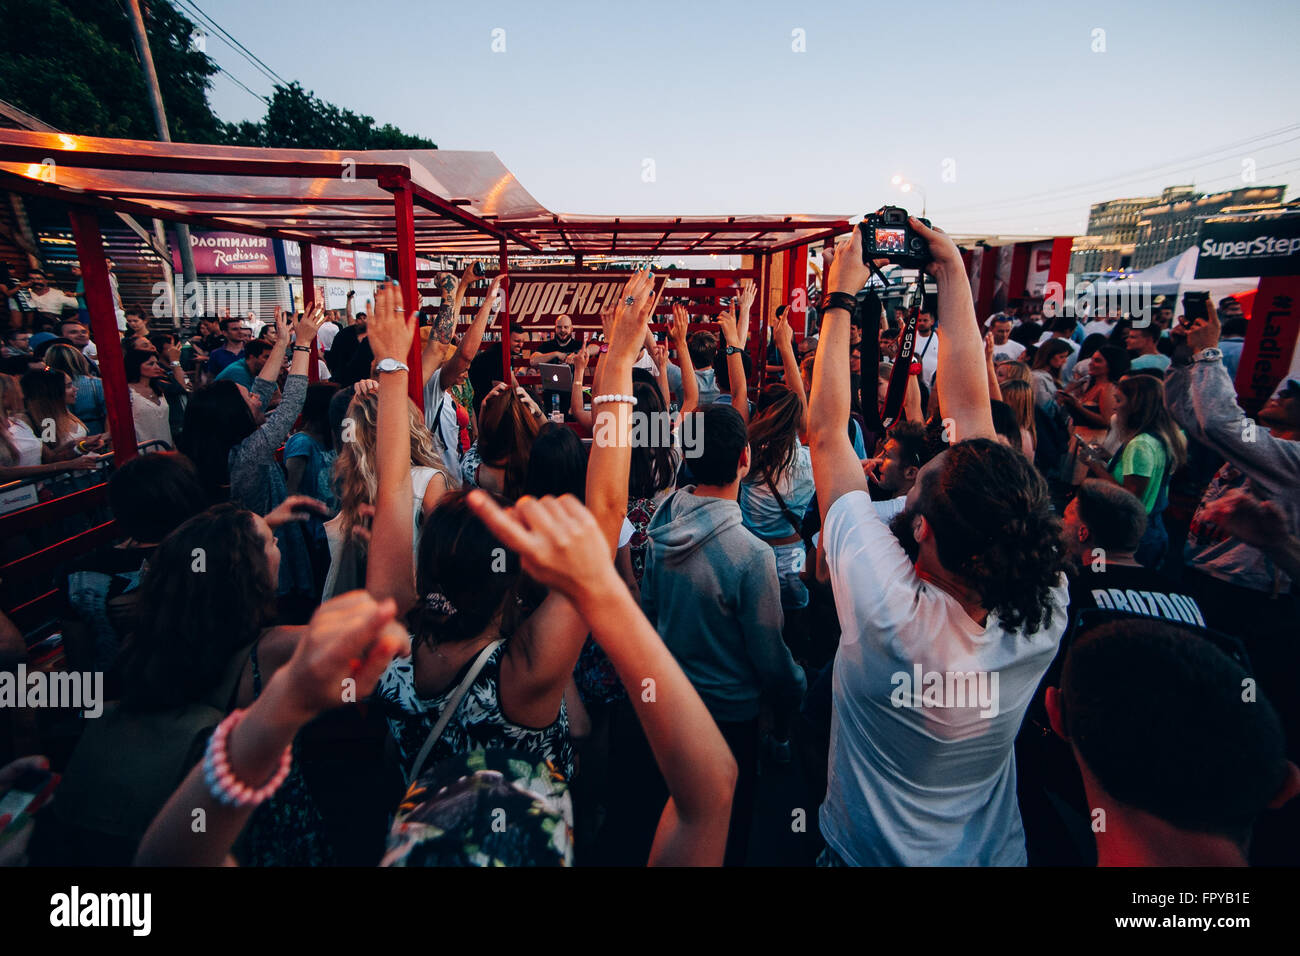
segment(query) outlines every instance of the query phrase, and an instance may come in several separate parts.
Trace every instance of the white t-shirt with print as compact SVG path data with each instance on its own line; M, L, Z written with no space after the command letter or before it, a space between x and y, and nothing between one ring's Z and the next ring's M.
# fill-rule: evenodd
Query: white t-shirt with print
M829 510L822 534L842 635L834 664L828 791L820 812L821 832L834 852L853 865L1025 865L1027 858L1017 797L1014 741L1029 702L1052 659L1066 625L1067 587L1063 574L1052 594L1053 609L1049 626L1030 636L1004 629L993 612L983 627L974 622L952 596L919 578L901 545L883 522L866 492L853 492L840 497ZM922 674L985 673L989 690L997 674L994 708L971 702L957 708L951 699L920 707L913 696L895 693L906 685L895 675L905 675L913 685L918 664ZM895 706L900 695L914 706Z

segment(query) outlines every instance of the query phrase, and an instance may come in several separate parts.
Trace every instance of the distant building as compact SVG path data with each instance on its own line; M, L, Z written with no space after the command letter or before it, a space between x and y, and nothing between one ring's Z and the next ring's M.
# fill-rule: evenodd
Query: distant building
M1075 240L1071 261L1071 272L1076 274L1118 271L1134 267L1134 255L1139 223L1142 219L1145 211L1152 207L1176 202L1196 196L1194 186L1187 185L1166 187L1159 196L1114 199L1091 205L1087 234Z
M1178 255L1196 244L1202 221L1230 209L1236 212L1249 212L1279 206L1283 201L1286 186L1260 186L1240 188L1208 195L1194 195L1145 207L1137 224L1135 246L1132 259L1132 268L1145 269Z

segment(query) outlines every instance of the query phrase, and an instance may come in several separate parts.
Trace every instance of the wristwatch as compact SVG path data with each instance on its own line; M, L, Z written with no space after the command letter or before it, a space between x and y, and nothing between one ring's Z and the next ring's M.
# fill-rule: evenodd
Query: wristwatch
M725 355L739 354L744 352L744 349L740 347L728 345L725 349Z
M375 364L375 371L382 373L396 372L399 371L409 372L409 366L392 358L383 358Z
M1191 362L1206 362L1218 360L1222 360L1223 354L1219 348L1215 347L1208 347L1193 354L1191 357Z

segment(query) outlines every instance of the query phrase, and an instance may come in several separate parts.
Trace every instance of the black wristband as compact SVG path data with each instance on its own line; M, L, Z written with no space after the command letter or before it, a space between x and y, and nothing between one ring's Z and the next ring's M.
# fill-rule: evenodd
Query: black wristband
M825 299L823 303L823 311L828 311L836 308L843 309L853 315L856 311L858 304L856 297L850 294L843 292L831 292Z
M312 349L310 346L306 346L294 345L291 350L295 352L301 351L310 353Z

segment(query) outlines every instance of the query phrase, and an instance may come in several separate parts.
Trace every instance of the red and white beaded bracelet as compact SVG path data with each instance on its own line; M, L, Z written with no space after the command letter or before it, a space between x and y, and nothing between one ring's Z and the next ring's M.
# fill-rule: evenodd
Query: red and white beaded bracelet
M227 750L227 742L230 731L241 721L247 711L237 708L219 724L210 737L203 764L205 781L213 797L224 805L236 807L253 807L261 804L277 791L287 777L292 763L292 746L286 747L277 772L264 786L255 789L238 780L230 767Z

